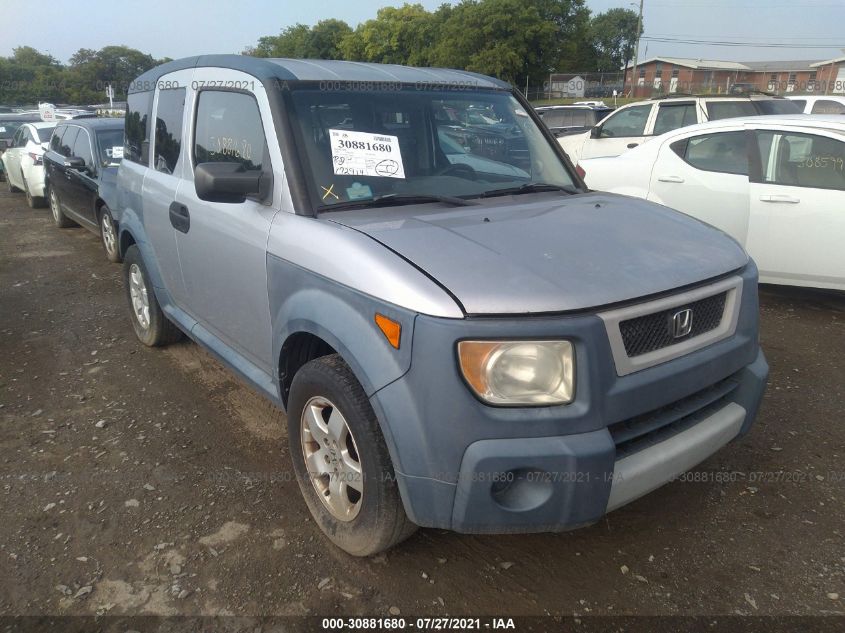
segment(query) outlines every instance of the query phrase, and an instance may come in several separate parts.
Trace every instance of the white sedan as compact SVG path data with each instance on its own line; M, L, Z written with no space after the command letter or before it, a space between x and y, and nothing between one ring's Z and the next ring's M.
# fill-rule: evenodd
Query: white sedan
M32 208L44 205L44 174L43 155L56 124L55 122L33 122L21 125L15 133L9 147L2 155L2 159L8 187L10 192L23 191L26 195L28 205Z
M845 118L840 115L794 115L728 119L696 125L669 132L618 157L582 159L578 166L590 188L648 199L678 210L721 229L739 241L758 264L761 282L845 290Z

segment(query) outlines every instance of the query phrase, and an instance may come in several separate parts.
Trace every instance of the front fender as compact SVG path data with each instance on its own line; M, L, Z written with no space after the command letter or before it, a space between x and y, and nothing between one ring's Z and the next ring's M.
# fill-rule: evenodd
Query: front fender
M415 312L389 304L327 279L275 256L268 255L268 285L272 324L274 358L281 360L282 347L289 337L298 333L308 333L320 338L333 347L345 360L369 396L406 373L410 368ZM399 349L392 348L374 321L377 312L400 323L402 328ZM280 379L278 362L275 368L275 379Z
M161 274L141 220L135 209L131 207L123 208L118 227L118 239L120 255L123 259L130 244L134 244L139 248L146 268L156 292L156 296L161 304L170 304L170 298L165 288Z

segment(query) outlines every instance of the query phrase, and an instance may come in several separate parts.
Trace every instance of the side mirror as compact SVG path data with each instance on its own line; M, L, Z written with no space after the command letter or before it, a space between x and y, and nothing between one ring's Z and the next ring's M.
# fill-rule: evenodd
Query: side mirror
M83 170L87 167L84 159L80 157L75 156L71 156L64 159L63 163L64 167L77 170Z
M590 137L595 139L601 137L601 126L595 126L591 129L590 133Z
M239 203L244 202L247 196L256 196L261 200L265 199L272 189L272 177L264 172L256 170L246 170L241 163L231 162L212 162L198 164L195 169L194 182L197 196L202 200L213 202L232 203Z

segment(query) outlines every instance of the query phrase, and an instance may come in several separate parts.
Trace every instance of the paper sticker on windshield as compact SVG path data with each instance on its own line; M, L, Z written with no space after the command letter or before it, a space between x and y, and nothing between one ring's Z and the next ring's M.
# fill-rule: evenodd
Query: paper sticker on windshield
M114 146L106 149L106 153L109 158L118 159L123 159L123 146Z
M397 136L333 129L329 129L334 174L379 177L405 178L404 169Z

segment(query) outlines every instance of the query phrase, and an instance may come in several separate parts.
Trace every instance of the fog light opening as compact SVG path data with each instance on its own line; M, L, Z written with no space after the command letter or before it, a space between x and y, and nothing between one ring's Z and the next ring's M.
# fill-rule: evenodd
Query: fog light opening
M550 473L537 469L520 468L498 473L496 479L491 486L490 492L493 499L503 509L516 512L523 512L533 510L540 507L550 499L554 490Z

